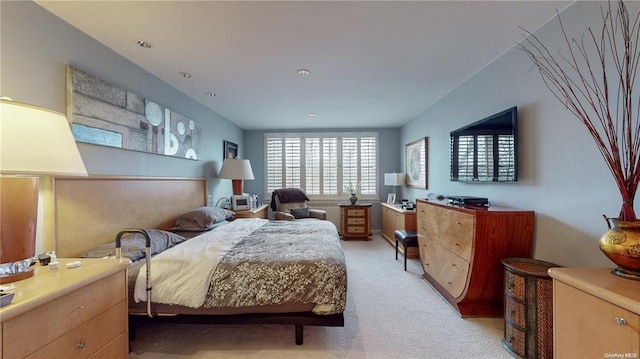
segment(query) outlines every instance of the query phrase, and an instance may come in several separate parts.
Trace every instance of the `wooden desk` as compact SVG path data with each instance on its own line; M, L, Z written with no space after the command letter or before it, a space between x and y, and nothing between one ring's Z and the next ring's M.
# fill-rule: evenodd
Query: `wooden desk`
M382 213L382 235L395 249L395 230L401 230L416 231L417 226L416 223L416 210L403 210L400 204L393 204L381 203ZM419 248L411 247L407 249L407 258L419 258ZM399 251L404 251L401 247Z
M256 208L248 210L242 211L235 211L235 219L242 218L258 218L267 219L268 217L268 204L264 204Z
M58 259L61 267L56 271L49 271L47 267L36 265L34 277L13 283L16 287L13 301L10 305L0 308L0 318L2 326L2 336L0 357L7 359L33 357L85 358L92 356L108 358L126 358L128 354L127 280L126 269L130 260L104 259ZM82 263L81 267L69 269L64 265L72 260L78 260Z

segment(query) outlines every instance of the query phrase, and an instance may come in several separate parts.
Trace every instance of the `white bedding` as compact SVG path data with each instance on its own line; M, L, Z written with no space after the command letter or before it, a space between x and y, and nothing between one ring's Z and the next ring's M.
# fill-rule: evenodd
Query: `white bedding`
M252 218L248 219L238 219L228 224L204 233L153 257L151 261L151 285L153 289L152 301L158 303L187 306L187 307L198 308L203 305L207 295L208 287L202 284L210 282L213 271L223 256L241 240L246 236L268 222L266 219ZM146 301L146 264L140 270L135 284L134 297L135 302Z

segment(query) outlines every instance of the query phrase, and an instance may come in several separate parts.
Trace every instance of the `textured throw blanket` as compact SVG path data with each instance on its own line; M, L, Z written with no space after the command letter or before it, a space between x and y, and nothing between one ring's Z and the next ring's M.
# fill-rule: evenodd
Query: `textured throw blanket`
M336 228L331 222L318 220L301 222L281 221L269 222L246 237L241 241L221 259L213 273L205 307L242 307L289 303L300 303L315 304L313 312L317 314L334 314L343 312L346 305L347 280L345 259Z
M305 193L301 189L297 188L284 188L282 189L277 189L272 192L271 204L271 208L273 211L277 211L276 204L276 196L281 204L282 203L302 202L310 200Z

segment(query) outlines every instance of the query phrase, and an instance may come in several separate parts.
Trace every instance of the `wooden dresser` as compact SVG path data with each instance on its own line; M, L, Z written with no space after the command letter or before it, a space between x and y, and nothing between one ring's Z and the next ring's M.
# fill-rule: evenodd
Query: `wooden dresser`
M370 218L372 203L364 203L360 204L339 204L341 213L340 228L340 234L343 239L347 240L351 238L363 238L366 240L372 236L371 227L371 220Z
M559 267L553 263L527 258L507 258L502 260L505 270L504 274L505 294L504 317L505 322L504 331L503 347L514 357L532 359L553 359L553 289L551 277L547 273L549 268Z
M508 257L531 257L533 246L534 212L500 208L481 208L459 207L417 199L417 227L420 257L424 271L424 277L453 307L462 316L480 316L503 317L503 270L501 260Z
M381 203L382 215L382 235L391 245L395 247L395 230L401 230L416 231L416 210L408 210L402 209L400 204L393 204ZM419 258L419 252L417 248L413 247L409 247L407 250L407 258Z
M126 269L130 261L111 259L80 259L82 267L68 269L65 265L73 259L59 259L60 267L57 271L49 271L47 267L36 266L35 275L31 278L16 282L15 296L11 305L0 308L0 317L2 325L1 357L5 359L22 358L127 358L128 350Z
M609 268L552 268L548 271L553 280L554 324L554 354L556 358L640 358L640 282L614 276Z

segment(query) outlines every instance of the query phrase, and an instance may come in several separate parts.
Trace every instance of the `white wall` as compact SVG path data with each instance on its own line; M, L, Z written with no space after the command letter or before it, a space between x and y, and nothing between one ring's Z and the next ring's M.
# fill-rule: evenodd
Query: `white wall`
M608 229L602 215L617 217L622 204L620 196L609 170L584 126L550 94L530 61L521 50L514 48L468 80L406 125L401 129L403 142L408 143L422 136L429 136L429 186L428 190L403 189L404 197L423 198L430 192L448 195L469 195L487 197L495 205L532 210L536 212L535 244L534 257L566 266L584 266L611 267L615 266L599 250L597 240ZM467 184L449 181L449 132L453 130L503 110L518 105L519 135L519 181L512 184ZM560 16L569 33L578 36L589 26L600 28L600 2L579 1L563 12ZM562 38L557 19L554 19L535 33L550 49L559 48ZM632 13L640 8L639 3L629 4ZM522 32L516 28L508 30Z

